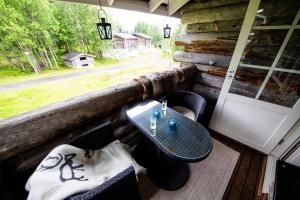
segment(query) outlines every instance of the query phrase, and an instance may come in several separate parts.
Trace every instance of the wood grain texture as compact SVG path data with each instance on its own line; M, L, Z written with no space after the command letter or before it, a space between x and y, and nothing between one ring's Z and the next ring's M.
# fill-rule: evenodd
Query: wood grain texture
M218 21L237 20L241 20L243 19L247 9L248 3L240 3L238 4L227 5L201 9L200 9L188 11L183 12L181 16L181 20L183 24L205 23L206 23Z
M261 160L260 166L259 173L256 186L255 198L253 199L258 200L263 200L268 199L267 197L268 195L264 193L262 193L264 178L264 176L266 168L267 160L267 156L263 156Z
M229 55L231 56L235 47L238 35L238 32L224 32L222 33L211 33L193 34L189 34L177 35L176 37L175 44L178 46L184 46L184 51L186 52L203 53L213 54L224 55Z
M231 59L231 56L217 55L213 54L201 53L195 53L180 51L176 51L175 53L174 51L173 57L174 61L181 62L190 63L203 64L208 65L219 66L228 67L230 63Z
M259 154L254 154L252 158L252 159L249 170L247 174L246 182L245 182L241 197L241 199L247 200L251 200L254 199L256 187L256 185L259 173L261 159L261 155Z
M230 20L226 21L218 21L206 23L198 23L188 24L186 30L188 34L202 33L215 32L238 32L240 31L243 20Z
M218 98L220 93L220 89L218 89L208 86L201 84L195 84L192 89L192 91L202 96L206 99L206 101L212 104L215 104Z
M236 176L237 178L237 173L242 160L245 153L245 151L244 146L239 144L235 142L231 142L228 146L240 153L240 155L234 170L230 180L228 184L225 192L222 199L224 200L228 199L228 197L230 193L232 188L235 181ZM223 141L223 139L222 139L218 141Z
M197 2L191 2L189 3L181 9L181 16L183 24L205 23L217 21L238 20L243 19L248 5L248 0L212 0L205 3ZM284 1L280 0L274 0L270 1L266 0L267 1L262 1L260 7L264 9L263 15L268 18L267 25L272 22L272 25L287 24L291 24L291 21L295 16L300 5L300 1L288 0ZM255 25L261 25L264 20L256 20Z
M223 40L233 41L237 40L239 33L239 32L224 32L220 33L210 33L192 34L182 34L176 35L175 42L176 45L180 45L191 44L196 43L194 44L201 43L202 40L208 41Z
M264 154L247 146L227 137L220 134L212 130L209 130L213 138L225 144L236 151L240 153L240 155L234 170L222 199L224 200L231 199L239 200L250 199L261 199L262 194L261 193L261 188L258 187L258 183L263 179L265 166L263 161L268 157Z
M183 13L188 12L194 10L199 10L203 9L216 7L221 6L229 5L246 2L250 1L248 0L210 0L206 1L200 0L194 0L196 1L192 3L192 2L184 6L181 10L181 14L185 14Z

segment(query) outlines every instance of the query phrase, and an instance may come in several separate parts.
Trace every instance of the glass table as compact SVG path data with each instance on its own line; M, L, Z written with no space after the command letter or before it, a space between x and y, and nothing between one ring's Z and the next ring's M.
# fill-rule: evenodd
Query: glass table
M167 107L167 112L164 118L161 112L156 124L156 135L152 137L152 130L150 128L150 119L155 109L161 110L161 103L153 100L147 100L126 109L127 118L148 138L143 143L138 145L140 151L139 156L145 164L150 178L160 187L167 190L174 190L178 189L184 185L188 179L189 175L189 169L187 163L200 161L206 158L212 150L213 146L212 138L207 130L202 125L187 118L181 114ZM177 125L175 130L170 129L168 125L168 120L172 118L176 120Z

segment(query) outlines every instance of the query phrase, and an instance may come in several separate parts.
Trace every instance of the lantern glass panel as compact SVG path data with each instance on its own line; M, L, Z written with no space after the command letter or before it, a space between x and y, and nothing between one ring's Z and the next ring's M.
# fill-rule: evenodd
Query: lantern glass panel
M169 27L165 27L164 30L164 38L170 38L170 36L171 28Z
M106 27L107 39L112 39L112 35L111 26L108 22L108 26Z

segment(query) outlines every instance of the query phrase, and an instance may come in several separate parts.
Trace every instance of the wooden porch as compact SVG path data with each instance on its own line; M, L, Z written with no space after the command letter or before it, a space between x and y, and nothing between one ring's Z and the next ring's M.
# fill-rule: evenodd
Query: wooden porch
M241 27L248 4L248 0L236 0L212 1L196 1L185 4L189 1L177 1L181 4L173 3L169 14L181 18L183 23L187 24L187 33L176 37L176 45L181 46L185 49L174 53L174 60L182 63L181 67L160 73L148 74L137 78L126 83L52 105L8 119L0 123L0 199L24 199L25 195L24 190L25 181L35 168L48 153L52 149L61 144L69 142L87 130L96 127L100 122L110 121L113 127L116 138L132 147L136 145L141 139L141 132L129 122L125 114L126 107L131 104L148 99L159 99L172 92L180 90L192 91L204 97L207 103L203 125L207 128L223 85L238 38ZM235 200L240 199L265 199L262 189L267 159L267 155L216 132L210 130L212 137L240 154L224 194L223 199ZM234 82L231 89L232 93L254 98L261 85L265 85L270 90L262 97L267 101L271 102L275 99L283 100L282 106L289 106L295 103L295 99L299 96L299 75L296 69L279 69L283 72L295 73L291 79L281 82L277 80L267 84L264 78L267 73L259 71L266 68L258 66L262 69L248 70L240 69L236 71ZM245 60L254 63L258 60L262 61L261 65L267 65L276 55L284 36L280 32L274 33L267 32L258 34L258 40L251 40L245 52ZM118 0L106 2L108 5L120 8L130 9L161 14L166 14L164 1L149 1ZM266 3L266 7L274 10L281 6L292 13L285 16L288 21L296 8L289 0L285 5L279 4L275 6ZM265 40L266 55L257 54L252 47ZM67 0L72 2L85 3L96 5L98 1ZM282 94L274 95L273 91L278 91L278 85L287 84L281 88ZM295 59L292 54L291 60L283 60L288 67ZM298 91L294 96L290 96L290 91ZM299 29L299 24L292 26ZM255 25L262 25L261 21ZM282 54L287 58L289 54ZM260 55L260 59L254 59Z

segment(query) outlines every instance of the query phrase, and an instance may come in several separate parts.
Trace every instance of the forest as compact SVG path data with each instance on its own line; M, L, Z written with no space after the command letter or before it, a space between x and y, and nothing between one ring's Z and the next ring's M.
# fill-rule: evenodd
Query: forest
M31 73L33 72L38 73L45 69L59 69L63 64L59 57L69 51L77 51L90 53L97 56L99 59L103 59L102 54L103 51L112 48L112 42L100 40L95 24L98 22L98 7L89 5L50 0L0 0L0 54L9 64L9 71L14 70ZM151 24L141 21L136 24L134 31L146 34L152 37L152 44L162 40L162 31L156 24ZM164 41L163 48L169 50L177 47L174 45L175 33L182 32L182 26L174 32L171 40ZM108 19L112 24L113 30L126 32L119 23L113 21L107 11ZM171 53L166 51L169 57Z
M101 57L101 52L106 49L111 48L111 41L101 41L95 25L98 20L98 8L94 6L56 1L46 0L0 0L0 52L12 68L19 68L23 71L30 70L38 73L44 69L58 69L60 65L59 57L66 52L75 50L83 52L91 53L97 56ZM112 22L115 30L120 29L120 25L116 23Z

